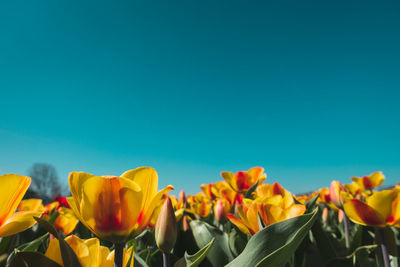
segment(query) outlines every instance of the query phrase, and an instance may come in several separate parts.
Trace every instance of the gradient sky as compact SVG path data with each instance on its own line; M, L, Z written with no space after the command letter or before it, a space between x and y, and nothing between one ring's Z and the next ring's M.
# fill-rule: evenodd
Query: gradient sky
M25 173L34 162L53 163L64 184L70 171L84 171L100 175L120 173L139 166L152 166L159 172L159 187L171 184L175 186L175 195L183 188L190 193L198 192L200 184L218 181L222 170L237 171L263 165L268 175L267 182L277 181L294 193L309 191L328 185L333 178L346 183L349 177L365 175L381 169L387 177L386 184L394 184L400 179L400 18L400 2L372 1L267 1L208 0L84 1L16 1L1 1L0 13L0 173Z

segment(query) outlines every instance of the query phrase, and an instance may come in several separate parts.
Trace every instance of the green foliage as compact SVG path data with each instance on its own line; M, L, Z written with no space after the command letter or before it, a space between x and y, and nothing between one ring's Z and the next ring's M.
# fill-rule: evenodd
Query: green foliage
M281 222L273 224L256 233L249 241L243 252L235 259L226 266L272 266L277 267L282 266L290 260L297 248L308 233L317 217L318 208L313 211L313 212L300 216Z
M199 220L195 220L190 222L190 226L193 232L193 235L197 246L201 248L206 246L215 237L215 244L210 250L207 255L207 258L212 265L212 266L217 267L222 266L228 263L234 259L234 257L230 249L229 244L229 237L227 233L223 232L215 227L208 224L208 223Z

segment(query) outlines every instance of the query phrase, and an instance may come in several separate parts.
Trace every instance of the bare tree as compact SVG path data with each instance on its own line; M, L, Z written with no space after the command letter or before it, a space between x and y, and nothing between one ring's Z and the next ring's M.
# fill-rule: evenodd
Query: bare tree
M41 163L35 163L29 170L28 174L32 179L31 187L32 191L34 191L42 198L47 202L48 201L54 199L54 197L61 195L62 189L55 168L51 164Z

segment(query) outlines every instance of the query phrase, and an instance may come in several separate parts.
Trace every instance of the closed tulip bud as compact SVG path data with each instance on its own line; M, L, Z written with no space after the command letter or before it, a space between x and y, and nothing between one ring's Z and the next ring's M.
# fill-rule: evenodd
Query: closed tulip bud
M328 214L328 209L326 206L323 210L322 214L322 218L323 222L327 223L326 222L328 221L328 217L329 213Z
M344 201L342 195L341 197L341 192L345 191L344 190L344 188L340 182L336 181L332 181L330 188L330 194L331 202L337 207L341 209Z
M156 223L155 230L155 237L157 245L160 250L165 253L170 253L175 245L177 237L177 224L175 215L170 198L168 197L165 202L160 212Z
M189 217L185 216L184 215L182 224L183 226L183 231L186 232L189 230L190 230L190 228L188 218Z
M214 211L215 219L220 223L224 223L227 219L227 215L230 211L230 206L228 201L222 199L218 199L214 205Z

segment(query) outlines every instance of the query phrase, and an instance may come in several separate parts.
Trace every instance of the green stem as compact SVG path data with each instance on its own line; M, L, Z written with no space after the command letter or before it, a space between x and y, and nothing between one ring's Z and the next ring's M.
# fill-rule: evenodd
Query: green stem
M125 244L123 243L115 243L114 246L114 267L123 267L123 251Z
M382 242L380 246L381 246L381 250L384 264L385 267L390 267L390 262L389 255L387 250L385 236L385 232L383 228L381 229L379 229L381 234Z
M349 222L347 216L343 210L343 219L345 235L345 243L347 250L350 246L349 237Z
M170 267L170 257L169 253L164 253L163 251L163 267Z

